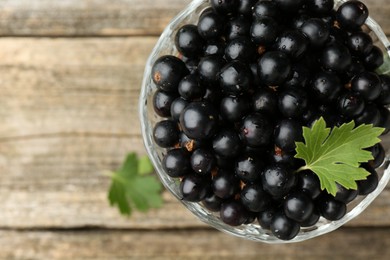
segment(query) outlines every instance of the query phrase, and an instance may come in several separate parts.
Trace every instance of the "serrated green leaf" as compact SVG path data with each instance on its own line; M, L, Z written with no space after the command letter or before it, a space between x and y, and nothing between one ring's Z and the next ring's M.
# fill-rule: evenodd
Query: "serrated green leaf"
M144 195L147 200L150 207L159 207L161 206L163 201L161 196L160 194L162 190L162 184L153 176L145 176L145 177L138 179L134 184L137 190L138 190Z
M125 178L132 178L138 174L138 159L136 154L134 153L129 153L126 158L123 164L118 171L119 174Z
M138 172L140 175L144 175L152 173L154 170L153 166L151 162L147 156L144 156L140 158L138 164Z
M335 127L331 130L326 127L325 119L321 118L313 124L312 128L304 127L303 132L305 143L301 142L296 143L296 157L304 160L306 165L297 170L311 170L319 177L322 189L333 195L336 195L337 189L337 183L348 189L357 189L356 181L365 179L370 173L364 169L359 167L361 163L367 162L373 159L371 152L362 149L371 147L380 141L379 137L384 130L383 128L374 127L371 125L360 125L355 128L355 123L352 121L339 127Z
M111 176L112 182L108 195L108 198L112 206L117 206L121 213L121 214L130 216L133 207L139 211L144 212L152 208L156 208L161 206L163 201L161 195L162 186L161 184L154 175L145 175L145 174L154 172L148 157L138 158L135 153L131 153L126 158L124 163L117 172L113 172Z
M121 214L126 215L131 215L131 209L127 201L126 194L124 187L120 182L116 181L113 179L109 190L108 197L111 206L117 206Z

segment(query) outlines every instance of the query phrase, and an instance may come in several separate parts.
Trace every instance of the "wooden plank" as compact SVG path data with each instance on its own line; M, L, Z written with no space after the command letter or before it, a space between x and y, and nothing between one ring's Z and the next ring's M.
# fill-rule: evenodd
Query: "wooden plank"
M145 61L157 38L132 37L128 38L33 39L29 38L0 39L1 59L0 72L0 145L0 226L6 228L65 228L89 226L103 226L115 228L132 228L141 229L206 227L169 194L164 194L166 202L162 209L153 211L145 215L136 213L131 219L122 218L115 209L109 207L106 198L109 182L108 178L102 174L105 170L116 169L128 151L134 151L140 154L145 153L141 138L137 111L138 95ZM390 216L390 193L387 189L374 204L359 218L351 223L352 226L390 225L390 220L384 216Z
M107 230L97 231L93 230L87 231L27 231L23 232L11 231L0 231L0 240L1 246L0 259L51 259L55 260L64 259L168 259L200 259L204 260L227 259L263 259L272 260L287 259L292 260L297 259L301 260L310 259L330 259L341 260L350 259L363 260L370 259L381 260L388 259L390 252L390 228L359 229L342 229L326 235L300 243L277 245L270 245L248 241L227 235L220 232L204 230L162 231L141 232L137 231L113 231Z
M188 4L192 1L190 0L116 0L69 0L63 1L41 0L32 1L28 0L4 0L0 2L0 36L90 36L94 35L107 36L132 35L158 35L174 16ZM387 0L365 0L373 17L382 25L386 33L390 33L390 22L388 18L390 15L390 6Z
M62 1L40 0L31 2L30 0L5 0L0 2L0 35L5 36L32 36L36 35L45 36L82 36L101 35L105 36L134 35L155 35L160 34L163 29L177 13L191 2L191 0L170 0L166 1L144 0L71 0Z

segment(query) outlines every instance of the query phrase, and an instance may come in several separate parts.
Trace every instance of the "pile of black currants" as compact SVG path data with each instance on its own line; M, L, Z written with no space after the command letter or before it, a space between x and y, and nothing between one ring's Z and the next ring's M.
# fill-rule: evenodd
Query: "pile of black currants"
M208 210L219 213L222 221L233 226L257 222L265 229L269 229L278 239L289 240L295 237L300 229L315 225L321 216L329 220L340 220L346 213L348 204L358 196L370 194L378 186L378 175L375 169L381 165L385 157L385 150L380 143L371 148L375 160L363 165L371 174L366 180L358 182L358 190L348 190L340 185L336 197L321 190L318 177L311 171L295 172L305 162L295 158L295 142L303 140L301 127L311 125L322 116L330 128L354 120L356 124L372 124L386 129L385 134L390 128L390 113L386 106L390 104L390 76L377 74L375 70L384 63L383 53L373 42L372 38L362 28L368 16L368 8L360 1L348 1L334 11L334 0L210 0L211 7L203 11L199 18L197 25L189 24L182 26L175 34L175 46L179 53L178 57L170 55L162 56L153 64L151 77L157 88L153 97L154 112L163 119L154 125L153 137L156 144L165 149L162 165L169 177L180 178L180 187L183 200L202 203Z

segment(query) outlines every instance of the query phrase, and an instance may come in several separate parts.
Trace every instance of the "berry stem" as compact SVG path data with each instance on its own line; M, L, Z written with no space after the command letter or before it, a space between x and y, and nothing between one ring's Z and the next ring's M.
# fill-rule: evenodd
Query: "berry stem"
M302 171L309 170L310 170L310 167L306 165L305 165L303 166L302 166L294 172L297 173L298 173Z

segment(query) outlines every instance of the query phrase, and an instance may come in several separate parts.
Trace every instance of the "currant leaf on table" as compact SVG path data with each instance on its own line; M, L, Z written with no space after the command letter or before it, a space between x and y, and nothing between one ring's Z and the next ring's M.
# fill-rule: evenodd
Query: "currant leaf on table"
M112 182L109 190L108 197L111 206L117 206L121 214L130 216L134 208L139 211L144 212L152 208L159 208L163 203L161 194L162 186L153 173L153 166L147 157L138 158L135 153L130 153L119 170L115 171L110 174Z

